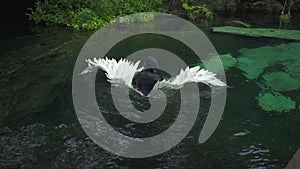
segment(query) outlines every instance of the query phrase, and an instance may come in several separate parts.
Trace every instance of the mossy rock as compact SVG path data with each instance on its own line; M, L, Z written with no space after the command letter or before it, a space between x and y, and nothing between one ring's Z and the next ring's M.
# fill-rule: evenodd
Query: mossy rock
M212 30L214 32L223 33L227 33L231 34L247 36L254 37L266 37L283 39L290 40L295 40L299 41L300 39L300 30L286 30L282 29L264 28L248 28L229 26L222 26L220 27L213 27Z
M296 108L296 102L290 99L292 98L285 96L279 93L273 93L275 94L269 93L263 93L265 94L260 94L258 97L258 103L261 108L266 111L272 111L280 113L284 112L288 112L291 110Z

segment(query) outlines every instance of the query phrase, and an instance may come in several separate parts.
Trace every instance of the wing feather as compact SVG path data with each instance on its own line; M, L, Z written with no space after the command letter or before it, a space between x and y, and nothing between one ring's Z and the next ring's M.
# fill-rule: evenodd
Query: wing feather
M85 60L88 64L87 68L80 73L83 74L96 71L98 68L104 71L108 79L108 81L114 85L118 85L123 84L131 88L133 88L131 84L133 77L135 73L141 71L144 67L138 68L140 61L134 63L123 58L118 61L114 59L110 59L106 58L94 58L93 60L89 59ZM215 73L209 71L204 69L200 69L200 66L192 67L192 68L188 67L185 69L181 69L179 74L174 78L166 80L165 79L156 83L153 89L162 89L166 88L173 89L179 89L183 87L187 83L202 83L206 84L210 86L227 86L226 84L217 78Z
M155 84L154 89L161 89L165 88L178 89L182 88L186 83L202 83L206 84L210 86L227 86L226 83L223 82L216 77L216 74L204 69L200 69L200 67L198 66L190 68L188 66L185 70L181 69L180 72L175 78L167 80L163 80Z
M123 84L127 86L132 88L131 82L135 73L142 70L144 68L138 68L140 61L134 63L125 59L119 59L121 60L117 61L114 59L110 59L106 58L94 58L93 60L89 59L84 60L89 64L87 68L80 73L83 74L96 71L98 68L106 72L107 73L105 73L107 77L109 82L115 85L118 85Z

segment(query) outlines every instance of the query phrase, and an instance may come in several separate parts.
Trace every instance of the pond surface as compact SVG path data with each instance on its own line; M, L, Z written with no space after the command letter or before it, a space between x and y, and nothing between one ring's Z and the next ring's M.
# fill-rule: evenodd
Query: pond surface
M17 36L6 36L1 39L0 56L0 151L0 168L143 168L272 168L284 168L295 152L300 146L300 91L297 85L290 90L275 90L263 79L267 73L278 72L276 64L280 63L279 70L283 69L288 73L289 62L283 59L276 62L274 69L267 66L257 79L249 79L247 71L242 68L238 64L226 70L226 77L228 85L226 106L220 123L217 129L210 139L202 144L198 144L198 137L206 117L210 99L210 91L208 87L200 86L201 104L200 112L193 128L186 138L172 149L160 155L143 159L132 159L120 157L105 151L98 146L85 134L78 121L73 107L71 85L73 68L77 57L82 47L93 32L83 31L78 32L60 28L50 28L36 27L33 34L29 31ZM290 47L291 41L267 38L253 38L226 34L212 33L209 27L199 25L200 29L207 35L219 54L230 54L239 61L244 57L250 57L253 52L264 56L263 50L257 50L267 46L283 57L287 57L294 48ZM139 137L153 135L167 129L175 120L179 102L175 93L173 98L168 101L167 113L154 124L141 126L122 120L109 99L103 103L102 112L115 128L122 133ZM274 92L287 97L295 102L295 107L284 112L270 111L259 105L259 98L262 94ZM218 26L226 24L231 20L237 19L245 21L255 27L264 27L279 28L279 22L277 16L266 16L253 15L240 17L217 17L213 25ZM96 90L98 101L109 97L108 91L110 87L103 72L98 72L96 84L99 90ZM295 16L289 23L283 23L280 28L300 30L300 17ZM189 53L176 45L163 43L167 39L162 39L162 44L188 57ZM113 56L124 57L128 51L124 46L123 50L112 50L108 55ZM156 37L142 37L138 37L139 43L155 44ZM148 104L143 104L139 97L132 103L141 109L147 109ZM299 68L298 62L293 61L293 67ZM134 46L135 39L127 42ZM299 55L289 59L300 59ZM291 76L297 73L295 70ZM262 60L257 60L256 64ZM142 131L147 129L147 133Z

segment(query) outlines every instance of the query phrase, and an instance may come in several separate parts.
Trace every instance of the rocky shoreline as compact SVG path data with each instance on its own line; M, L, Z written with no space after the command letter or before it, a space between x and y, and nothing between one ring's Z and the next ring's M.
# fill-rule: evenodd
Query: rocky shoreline
M228 13L241 12L253 12L262 13L279 14L281 13L285 1L283 0L252 0L248 1L244 0L220 0L210 1L206 0L206 3L210 4L215 12L224 12ZM300 10L300 1L296 0L293 0L293 3L291 7L291 13L295 13ZM287 0L288 5L290 0ZM287 6L286 9L287 11Z

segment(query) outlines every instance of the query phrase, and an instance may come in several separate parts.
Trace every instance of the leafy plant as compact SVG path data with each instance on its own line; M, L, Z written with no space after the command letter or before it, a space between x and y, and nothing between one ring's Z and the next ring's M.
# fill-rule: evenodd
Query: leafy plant
M213 13L211 9L205 4L201 5L195 5L197 6L191 5L190 6L187 2L183 2L182 5L183 9L186 11L189 18L189 19L194 20L200 20L201 18L208 19L212 19L213 17Z
M88 29L96 29L101 27L106 24L106 21L101 19L95 12L88 8L84 8L75 12L71 11L70 14L70 23L67 23L67 26L70 26L76 29L81 29L79 28Z
M129 15L125 17L126 21L130 23L133 22L148 22L153 20L154 18L154 13L150 12L146 13L138 13L131 15Z
M110 22L115 20L117 17L135 13L144 12L153 12L159 9L163 1L164 0L147 0L143 1L131 0L46 0L42 1L36 1L34 8L30 8L27 14L29 20L33 20L36 24L43 23L47 25L64 25L72 27L76 29L97 29ZM146 15L138 18L138 20L143 21L147 21L151 20L151 15Z

